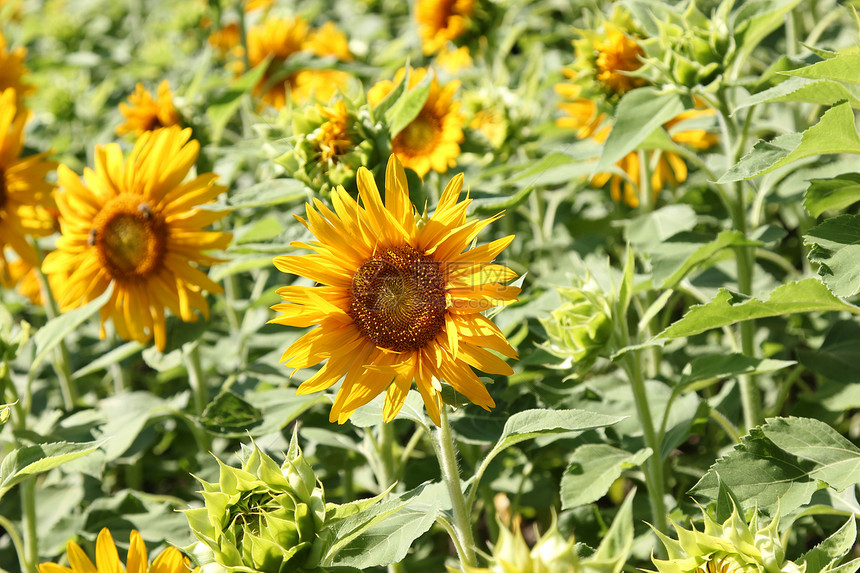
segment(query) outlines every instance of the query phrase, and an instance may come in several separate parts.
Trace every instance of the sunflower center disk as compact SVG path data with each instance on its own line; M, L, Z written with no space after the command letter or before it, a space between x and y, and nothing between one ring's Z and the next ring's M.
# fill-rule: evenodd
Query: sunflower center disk
M95 219L89 240L97 249L99 259L103 267L116 280L141 278L160 266L166 248L166 228L161 218L151 212L148 206L137 197L120 196L107 204Z
M396 145L412 154L419 154L422 150L434 145L440 134L441 128L437 119L422 111L416 118L395 137L395 141Z
M439 263L410 246L379 249L372 258L359 267L352 279L352 296L350 313L358 329L379 347L401 352L419 349L434 338L444 328L446 307L444 275Z

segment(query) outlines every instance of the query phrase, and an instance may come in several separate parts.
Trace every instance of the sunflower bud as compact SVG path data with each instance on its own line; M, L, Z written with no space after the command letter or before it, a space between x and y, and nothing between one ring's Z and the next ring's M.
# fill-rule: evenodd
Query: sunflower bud
M213 560L228 571L275 573L313 569L319 565L321 539L318 535L324 524L326 515L324 492L298 446L294 435L285 461L280 466L255 445L240 469L227 466L219 460L220 474L218 483L209 483L202 480L205 508L184 511L196 537L213 551Z
M558 288L559 294L567 301L546 317L540 319L549 337L547 350L560 357L570 359L583 368L591 365L608 342L611 336L613 328L610 305L602 293L583 288Z
M513 532L500 524L499 539L493 548L491 564L488 568L465 567L466 573L580 573L584 570L580 566L575 547L574 538L567 539L559 533L555 519L550 528L543 536L539 537L534 547L529 548L520 529L519 518L515 518Z
M688 530L673 522L678 537L677 541L657 532L667 550L669 560L652 559L659 573L694 573L702 571L724 573L805 573L806 563L799 564L785 559L785 552L778 534L778 514L767 526L759 528L758 517L755 513L748 524L735 506L731 515L721 525L706 513L704 517L704 531L700 532L694 528Z

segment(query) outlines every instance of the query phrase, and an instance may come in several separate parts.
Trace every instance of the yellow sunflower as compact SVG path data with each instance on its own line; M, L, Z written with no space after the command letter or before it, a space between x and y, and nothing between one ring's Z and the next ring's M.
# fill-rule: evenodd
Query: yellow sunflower
M122 573L186 573L190 572L190 563L177 548L170 547L161 552L150 565L145 544L139 533L133 529L130 535L130 544L124 568L120 561L116 545L108 529L103 528L97 538L94 564L79 545L71 541L67 542L67 555L69 567L50 562L37 565L38 573Z
M414 379L430 416L439 425L441 401L440 379L484 409L494 407L494 401L471 367L493 374L511 375L511 367L488 349L512 358L518 357L499 329L480 312L516 300L520 288L503 285L517 276L511 269L491 262L514 239L511 235L466 251L481 230L502 215L466 223L466 212L471 199L458 202L463 183L463 174L455 176L447 186L432 217L419 221L409 197L405 171L396 157L392 155L386 171L384 204L371 173L361 166L356 177L361 206L340 186L333 195L334 212L317 199L306 207L307 220L299 219L318 240L293 245L313 250L314 254L276 257L273 261L279 270L311 279L321 286L286 286L277 291L285 302L272 308L283 313L271 322L292 327L316 327L290 346L281 359L289 368L306 368L327 360L317 373L300 385L297 392L304 394L325 390L344 377L330 414L330 420L344 423L356 409L385 391L384 420L389 422L400 410Z
M120 113L125 117L125 122L115 130L118 135L133 133L139 136L144 132L179 124L180 118L173 104L173 95L168 81L164 80L158 86L157 101L149 91L145 89L142 83L138 83L134 92L129 97L129 104L123 103L119 104Z
M460 113L460 101L454 99L454 95L459 86L458 80L440 86L434 76L427 99L418 115L400 132L392 139L392 151L406 167L413 169L421 178L432 169L442 174L456 165L456 160L460 153L459 143L464 140L463 131L464 116ZM367 95L369 103L374 107L382 101L406 75L406 68L401 68L395 75L394 81L386 80L379 82L370 89ZM410 70L408 88L410 89L420 82L428 72L424 67Z
M23 79L28 70L24 64L27 53L26 47L19 47L10 51L7 46L6 39L0 30L0 92L10 88L14 88L17 98L15 104L19 110L24 110L23 99L35 91L35 87L29 83L24 83Z
M316 30L310 30L308 23L301 17L289 18L270 18L263 25L252 27L248 33L248 54L251 67L257 66L267 58L272 58L264 75L253 92L265 102L279 109L285 106L288 98L295 103L304 103L313 97L326 102L339 90L345 87L350 75L340 70L308 69L299 70L283 77L285 63L295 53L306 50L319 57L333 56L340 61L350 61L352 56L348 49L346 36L331 22Z
M353 121L343 100L337 100L333 107L327 108L317 104L317 110L326 121L319 128L315 141L320 153L318 162L328 165L337 162L339 158L356 145L350 135L350 126Z
M602 187L609 181L611 197L616 201L623 201L634 208L640 205L639 189L641 185L641 173L640 156L638 151L632 151L616 163L626 177L607 172L594 174L590 183L596 187ZM654 201L666 185L674 186L685 181L688 174L686 163L676 152L655 150L645 153L652 165L650 184ZM713 115L716 112L712 109L694 109L683 112L664 125L673 141L702 151L717 143L717 136L702 129L672 129L684 121ZM608 126L591 136L603 144L611 131Z
M596 56L594 64L596 69L596 79L612 92L620 95L634 88L644 85L645 79L630 76L625 72L631 72L640 68L643 64L640 58L644 53L636 40L620 29L606 22L604 26L605 37L601 40L594 42L593 46Z
M441 49L437 54L435 60L435 64L444 69L451 74L457 74L461 69L470 67L474 64L468 48L469 47L463 46L453 50L449 50L446 48Z
M416 17L419 27L418 31L422 42L423 50L426 55L434 54L444 47L447 42L452 41L461 36L468 28L474 8L474 0L418 0L416 7Z
M58 169L60 191L55 195L60 213L61 234L56 250L48 254L42 268L48 274L67 274L66 287L57 299L63 311L83 305L97 297L113 284L112 296L100 311L103 337L105 323L110 317L119 336L125 339L146 342L154 336L156 346L160 351L166 346L165 307L185 321L197 320L196 309L208 316L208 304L201 291L222 292L221 287L206 276L196 265L209 265L218 260L203 253L208 249L224 249L232 237L226 233L203 231L204 227L224 216L225 212L199 209L199 205L210 202L227 188L213 184L218 175L206 172L183 184L199 153L199 142L190 139L191 130L174 127L143 133L125 163L119 145L115 143L96 147L95 170L85 169L83 179L63 165Z
M53 219L49 210L54 206L51 196L53 185L45 181L46 175L56 168L56 163L46 160L47 152L25 157L20 157L24 143L24 129L28 114L18 114L16 91L10 88L0 93L0 267L8 265L5 253L6 247L11 248L29 266L39 266L38 254L27 237L39 237L51 235L54 231Z

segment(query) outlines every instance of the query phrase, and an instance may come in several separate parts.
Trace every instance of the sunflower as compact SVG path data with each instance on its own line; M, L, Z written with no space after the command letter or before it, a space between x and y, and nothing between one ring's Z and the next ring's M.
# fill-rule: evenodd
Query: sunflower
M464 138L462 129L464 118L460 111L460 101L452 99L459 86L459 81L453 81L441 86L433 77L428 97L418 115L392 139L392 150L405 167L412 168L421 178L432 169L441 173L456 165L456 159L460 152L459 144ZM388 80L380 81L370 89L367 95L369 103L374 107L382 101L406 75L406 68L401 68L396 74L393 82ZM408 88L412 88L424 78L428 72L424 67L410 70Z
M350 127L353 121L343 100L337 100L332 107L327 108L317 104L317 110L325 120L319 129L315 140L319 153L319 162L329 165L337 162L339 158L356 145L350 132Z
M352 56L348 48L346 36L331 22L316 30L310 30L308 23L300 17L268 19L263 25L252 27L248 33L248 57L251 68L261 64L266 58L270 58L267 70L253 92L265 102L279 109L286 105L287 98L296 103L303 103L314 97L323 101L329 100L337 90L345 87L350 75L340 70L304 69L293 72L284 77L284 66L293 54L306 50L319 57L333 57L340 61L350 61Z
M437 54L435 60L435 64L451 74L456 74L462 69L469 68L473 65L473 61L467 46L463 46L453 50L449 50L446 48L441 49Z
M511 367L488 349L516 359L516 354L501 332L481 311L516 300L520 288L502 285L517 276L513 271L491 262L514 239L512 235L466 251L481 230L502 215L466 223L466 211L471 200L458 201L464 180L460 173L446 186L434 215L420 223L409 199L405 170L394 155L387 166L384 204L370 171L361 167L356 176L362 207L340 186L333 195L334 212L317 199L306 207L307 220L299 219L318 240L294 245L314 250L315 254L276 257L273 262L280 271L310 278L322 286L286 286L277 291L284 301L272 308L283 313L270 322L297 327L318 326L291 345L281 359L289 368L303 368L328 361L297 389L301 395L326 389L345 377L330 412L330 420L344 423L355 410L385 390L384 421L391 421L400 410L414 379L430 416L439 425L441 400L441 379L474 403L489 410L495 403L471 366L491 374L511 375Z
M7 46L5 38L0 30L0 92L12 87L16 94L16 105L19 110L24 110L23 102L24 98L34 92L35 88L33 85L23 82L23 78L28 71L24 63L27 53L26 47L19 47L10 51Z
M634 208L640 205L639 190L641 183L641 173L640 156L638 151L632 151L616 163L617 167L626 174L626 177L607 172L594 174L590 183L596 187L602 187L609 181L611 197L616 201L623 201ZM654 201L667 184L674 186L685 181L688 174L686 163L676 152L654 150L646 154L652 166L650 185ZM673 129L684 121L711 116L716 112L712 109L694 109L683 112L665 124L664 128L669 131L671 139L679 144L687 145L698 150L704 150L715 144L717 140L716 135L703 129ZM611 131L608 126L591 136L603 144Z
M53 205L51 194L53 186L44 180L47 174L56 168L56 164L45 159L47 152L20 158L24 142L24 129L28 114L18 114L16 90L9 88L0 93L0 268L8 265L5 253L7 247L14 251L29 266L39 266L39 260L36 250L27 238L51 235L54 231L53 219L50 212Z
M190 138L191 130L174 127L141 134L125 164L119 144L96 146L95 170L85 169L82 181L70 168L61 165L58 172L60 189L56 197L60 213L61 236L57 241L57 249L47 255L42 268L48 275L67 273L66 288L57 299L63 311L80 306L96 298L113 284L112 297L100 310L103 337L105 321L110 317L120 338L145 342L154 336L156 348L163 350L166 342L165 307L185 321L197 320L196 309L208 316L208 304L201 291L222 292L221 288L195 265L209 265L218 260L204 254L204 250L225 248L232 237L225 233L203 231L204 227L221 218L226 212L197 209L198 205L210 202L226 188L214 184L217 174L205 173L186 183L182 183L198 156L199 144Z
M429 55L438 52L449 41L453 41L464 33L468 27L474 8L474 0L418 0L416 7L416 18L418 23L424 54Z
M129 104L119 103L120 113L125 117L125 122L116 129L117 136L129 133L135 133L138 137L142 133L164 127L168 127L179 124L180 118L173 104L173 95L168 81L164 80L158 86L157 101L149 91L145 89L142 83L137 83L135 90L129 97Z
M609 91L620 95L634 88L644 85L645 79L631 76L627 74L640 68L643 64L640 58L644 53L636 40L620 29L606 22L604 26L605 37L601 40L594 42L593 47L596 54L594 63L596 74L596 79L604 85Z
M170 547L161 552L150 565L148 561L146 546L138 531L132 529L125 567L120 562L116 545L108 529L103 527L98 536L96 543L96 561L95 566L80 546L72 541L67 542L67 556L70 568L51 562L37 565L38 573L115 573L125 571L125 573L187 573L190 569L190 563L177 548Z

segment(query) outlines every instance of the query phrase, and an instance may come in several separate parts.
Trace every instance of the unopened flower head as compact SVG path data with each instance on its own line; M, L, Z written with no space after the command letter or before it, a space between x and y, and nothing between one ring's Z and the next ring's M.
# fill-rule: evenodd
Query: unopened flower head
M579 368L586 368L592 364L609 341L613 330L611 306L606 297L593 282L586 281L576 287L566 287L557 289L564 302L560 307L552 311L549 316L540 319L548 335L547 350L558 356L570 359Z
M229 466L219 460L220 478L216 484L201 480L205 507L185 511L194 535L213 552L214 560L229 572L246 572L277 573L317 568L321 554L319 533L325 521L326 510L324 492L298 446L295 434L285 460L280 466L255 444L240 469Z

